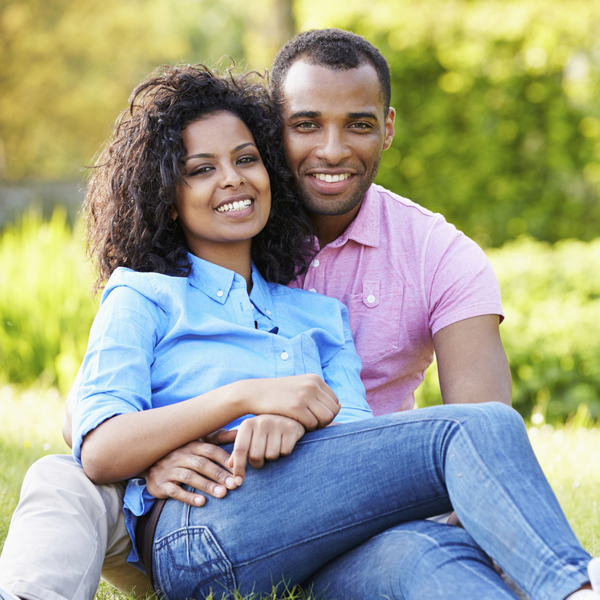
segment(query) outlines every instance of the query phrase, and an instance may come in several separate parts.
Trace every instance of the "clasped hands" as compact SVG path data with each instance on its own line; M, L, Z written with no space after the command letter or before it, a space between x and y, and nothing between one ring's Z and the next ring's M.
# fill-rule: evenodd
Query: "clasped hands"
M317 375L308 374L288 377L247 381L254 397L252 413L257 415L243 421L237 431L220 430L197 441L190 442L166 455L143 473L149 493L158 498L173 498L193 506L203 506L206 501L205 496L185 490L182 486L186 485L216 498L223 498L229 490L235 489L243 483L247 461L255 469L261 469L266 460L274 460L290 454L298 441L306 432L329 425L339 412L340 404L332 389ZM234 446L230 456L220 445L233 442Z

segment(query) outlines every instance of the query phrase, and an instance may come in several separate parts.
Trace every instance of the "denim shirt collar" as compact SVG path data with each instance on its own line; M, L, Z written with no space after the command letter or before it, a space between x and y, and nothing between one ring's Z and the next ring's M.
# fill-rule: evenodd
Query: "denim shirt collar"
M188 278L190 284L217 302L223 305L227 302L232 289L246 289L246 280L235 272L200 258L188 252L188 258L192 265L192 270ZM264 279L254 264L252 264L252 290L250 296L250 300L261 313L270 318L273 310L272 299L268 283Z

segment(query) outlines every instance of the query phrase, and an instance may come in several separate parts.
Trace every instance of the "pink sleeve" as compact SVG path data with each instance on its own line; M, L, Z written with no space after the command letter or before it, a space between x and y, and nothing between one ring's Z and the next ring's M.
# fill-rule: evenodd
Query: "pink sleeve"
M488 260L481 248L473 241L441 218L431 231L425 255L424 273L429 311L429 322L432 335L444 327L464 319L490 314L499 315L501 322L504 318L498 281Z

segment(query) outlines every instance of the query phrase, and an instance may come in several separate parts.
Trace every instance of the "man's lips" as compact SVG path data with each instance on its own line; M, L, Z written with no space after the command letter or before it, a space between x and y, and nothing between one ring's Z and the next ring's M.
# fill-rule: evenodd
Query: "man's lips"
M356 174L351 172L346 171L337 173L325 172L313 172L307 173L308 179L312 188L319 193L333 195L343 193L352 183Z
M340 181L343 181L347 179L351 176L351 173L347 172L345 173L338 174L320 173L316 173L310 174L314 177L320 181L324 181L328 183L336 183Z

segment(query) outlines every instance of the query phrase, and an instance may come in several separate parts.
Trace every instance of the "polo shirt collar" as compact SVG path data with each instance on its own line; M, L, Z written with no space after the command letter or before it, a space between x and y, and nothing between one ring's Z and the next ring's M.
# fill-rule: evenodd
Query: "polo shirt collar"
M365 194L363 201L358 214L343 234L327 246L336 248L345 244L348 240L352 240L362 245L374 247L379 247L380 241L380 204L376 187L373 183Z

